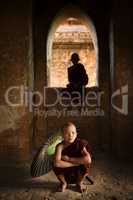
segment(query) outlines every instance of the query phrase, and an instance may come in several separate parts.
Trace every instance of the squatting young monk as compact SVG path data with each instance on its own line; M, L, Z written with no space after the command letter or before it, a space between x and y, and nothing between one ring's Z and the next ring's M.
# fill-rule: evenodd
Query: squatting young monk
M72 183L76 183L77 187L80 192L82 192L86 189L84 185L83 186L83 181L84 177L88 174L88 172L91 162L91 156L89 152L89 146L87 141L79 138L77 135L76 127L73 123L69 122L64 126L63 131L63 136L64 140L56 146L56 150L54 160L54 167L53 169L57 177L60 182L60 186L59 191L64 192L67 187L68 184Z

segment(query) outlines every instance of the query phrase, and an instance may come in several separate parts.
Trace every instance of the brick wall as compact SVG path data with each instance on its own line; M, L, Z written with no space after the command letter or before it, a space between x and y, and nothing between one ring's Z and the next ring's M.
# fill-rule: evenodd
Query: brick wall
M89 32L70 32L70 29L69 32L56 32L54 38L53 42L52 55L52 59L49 69L50 67L50 87L65 87L68 83L68 78L67 69L73 64L70 62L71 54L75 52L79 53L80 58L80 62L84 65L89 78L89 81L87 87L97 86L96 85L96 63L97 61L96 54L93 43L92 39L90 36Z

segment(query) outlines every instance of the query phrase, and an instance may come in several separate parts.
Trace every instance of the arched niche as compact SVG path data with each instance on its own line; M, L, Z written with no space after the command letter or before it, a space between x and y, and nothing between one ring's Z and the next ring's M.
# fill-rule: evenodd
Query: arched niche
M95 85L93 86L99 86L98 68L98 43L97 36L96 32L95 27L92 21L88 15L78 7L70 4L62 9L57 14L53 20L52 24L51 24L47 39L47 86L51 87L50 86L51 78L51 62L53 58L52 57L52 49L54 37L54 35L56 31L60 24L62 24L66 19L71 17L74 18L78 19L80 22L88 28L90 35L92 39L96 56L96 64L95 68L96 78Z

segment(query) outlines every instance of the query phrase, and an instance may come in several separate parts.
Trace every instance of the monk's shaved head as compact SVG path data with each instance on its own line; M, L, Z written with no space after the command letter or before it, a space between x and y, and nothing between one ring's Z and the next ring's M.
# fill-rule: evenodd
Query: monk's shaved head
M63 127L63 130L67 128L72 126L75 127L76 130L76 128L75 124L71 122L67 122Z
M68 142L66 143L70 143L74 142L75 138L76 140L77 135L76 126L71 122L69 122L65 124L63 130L63 135L64 141Z

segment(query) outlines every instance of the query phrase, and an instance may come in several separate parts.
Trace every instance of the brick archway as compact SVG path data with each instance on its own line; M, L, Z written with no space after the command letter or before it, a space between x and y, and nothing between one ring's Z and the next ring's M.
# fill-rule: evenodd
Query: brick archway
M74 52L75 51L79 53L81 58L81 61L86 67L87 72L89 76L90 80L89 84L87 85L88 87L97 86L99 85L98 76L98 44L97 37L94 25L91 20L82 10L75 6L69 5L61 10L58 14L54 19L50 29L49 32L47 40L47 85L50 87L65 87L65 86L67 82L67 72L66 68L71 64L70 61L70 54ZM85 31L81 30L84 35L84 40L82 43L80 37L81 33L80 31L74 32L73 29L71 33L70 27L71 29L75 26L69 26L69 29L67 33L59 33L59 29L61 30L60 26L65 27L64 23L71 18L76 19L80 25L76 25L82 29L83 28L87 30ZM67 34L68 41L65 43L64 38L59 42L57 41L61 36L55 38L55 34L59 34L57 33L62 34L62 37L65 37L63 35ZM68 36L73 32L78 38L78 42L68 42L72 39L74 40L74 35L70 38L72 36ZM67 42L67 52L66 49L66 44ZM66 28L65 32L68 29ZM93 48L93 52L91 51ZM62 55L60 58L60 54ZM64 54L64 58L62 57Z
M86 14L83 12L86 10L86 6L82 0L78 7L71 4L67 6L62 9L64 3L57 5L51 10L51 3L46 7L41 4L37 4L35 16L34 41L34 58L35 80L34 84L35 86L35 90L40 91L43 95L44 91L44 85L49 87L50 67L51 52L53 41L53 35L58 26L66 19L71 16L80 20L86 27L90 28L90 32L93 42L97 57L96 56L97 62L96 70L97 72L97 87L87 88L87 91L92 91L96 92L100 90L104 91L105 94L102 100L102 108L106 113L106 115L102 117L97 116L95 117L91 116L89 117L85 116L80 118L67 116L57 118L57 116L53 117L45 117L47 113L48 109L44 106L40 107L40 110L44 110L44 114L42 115L37 114L34 119L34 130L33 143L38 147L43 144L45 139L56 131L62 125L68 120L71 120L81 125L80 129L84 137L88 138L94 146L102 145L109 147L109 139L110 135L108 127L110 117L109 108L110 110L109 104L110 70L109 47L109 23L110 17L103 12L101 14L100 8L97 8L94 13L93 7L91 4ZM61 90L61 88L55 88L47 88L47 95L45 95L46 99L49 103L54 101L55 96L52 92L54 89ZM57 105L57 109L63 109ZM83 11L82 11L79 7L83 8ZM51 12L49 16L49 8ZM60 10L60 12L57 11Z

